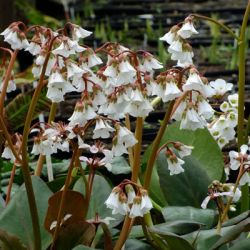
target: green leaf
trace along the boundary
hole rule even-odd
[[[125,250],[152,250],[152,246],[151,246],[144,242],[140,240],[132,239],[128,239],[125,243]]]
[[[112,161],[111,163],[112,167],[111,171],[112,173],[117,175],[120,174],[127,174],[131,172],[131,169],[129,165],[124,157],[115,157]]]
[[[221,180],[224,172],[224,165],[223,156],[221,151],[218,145],[213,138],[210,133],[207,129],[198,129],[194,131],[186,130],[179,130],[179,123],[175,122],[169,126],[165,132],[164,137],[163,135],[162,143],[166,143],[168,141],[179,141],[187,145],[193,146],[194,148],[192,152],[192,156],[201,166],[205,171],[210,180]]]
[[[166,240],[170,250],[184,249],[187,250],[195,250],[189,242],[181,237],[173,233],[168,232],[160,230],[154,227],[150,228],[149,227],[149,231],[153,233],[155,233],[159,235]]]
[[[202,224],[205,225],[204,229],[209,229],[217,224],[218,219],[218,215],[216,211],[211,209],[200,209],[188,206],[182,207],[174,206],[170,206],[162,209],[162,213],[164,218],[166,222],[173,222],[177,220],[183,220],[194,221]]]
[[[190,233],[182,236],[185,239],[191,244],[195,247],[196,250],[206,250],[210,249],[210,247],[218,241],[221,237],[222,236],[226,235],[227,233],[232,227],[226,227],[221,229],[221,235],[218,235],[217,230],[215,229],[206,230],[202,230]],[[221,250],[228,249],[223,247],[219,250]]]
[[[0,229],[5,231],[9,234],[13,235],[19,238],[28,248],[28,249],[32,249],[33,245],[33,236],[32,223],[29,208],[25,186],[23,184],[19,190],[12,198],[8,205],[0,215]],[[51,237],[48,233],[43,226],[43,224],[48,204],[48,200],[52,193],[44,182],[39,178],[35,176],[32,176],[32,182],[37,205],[40,227],[42,243],[42,249],[46,249],[51,242]]]
[[[238,224],[234,226],[223,236],[212,246],[211,250],[219,249],[221,246],[236,239],[242,232],[249,232],[250,230],[250,217],[248,217],[248,218],[242,221]]]
[[[162,151],[158,157],[156,163],[157,168],[160,179],[160,185],[166,200],[170,206],[191,206],[199,208],[202,202],[207,195],[207,188],[211,181],[199,162],[194,158],[186,157],[184,166],[185,172],[180,174],[171,176],[167,166],[168,166],[167,160],[165,155]]]
[[[168,232],[176,234],[181,235],[187,234],[197,230],[201,228],[202,224],[198,223],[198,222],[182,220],[177,220],[173,222],[169,222],[158,224],[154,226],[154,229],[156,229],[159,231],[168,233]]]
[[[116,219],[117,220],[112,221],[111,219],[110,224],[110,226],[115,226],[117,225],[121,222],[122,218],[124,217],[118,214],[116,215],[112,215],[112,210],[106,207],[105,202],[112,190],[111,186],[110,185],[106,180],[105,178],[99,175],[95,175],[90,201],[87,217],[88,219],[92,219],[96,217],[96,214],[98,214],[102,220],[106,217],[112,217]],[[84,178],[79,178],[79,179],[75,184],[73,188],[76,191],[81,192],[85,197],[85,185],[83,179]]]
[[[61,162],[52,162],[53,174],[55,176],[62,174],[67,172],[70,161],[67,159],[63,160],[59,161]],[[43,165],[42,174],[43,176],[48,177],[48,174],[47,165],[45,162]],[[30,165],[30,167],[34,170],[36,169],[37,163],[38,162],[32,162]]]
[[[224,227],[225,227],[237,224],[242,221],[245,220],[245,219],[250,217],[250,211],[245,211],[247,212],[244,212],[239,215],[228,220],[221,225]]]
[[[130,233],[129,236],[130,239],[141,238],[145,237],[144,236],[144,233],[141,225],[134,225],[132,228]]]
[[[179,199],[183,196],[183,199],[181,203],[175,202],[170,198],[168,199],[169,192],[165,193],[168,188],[165,187],[164,190],[159,191],[166,183],[166,181],[161,181],[167,176],[170,181],[172,177],[171,185],[174,181],[172,180],[177,176],[170,176],[164,173],[169,171],[167,168],[166,161],[164,161],[164,166],[158,174],[153,174],[150,187],[150,197],[159,204],[165,206],[170,201],[169,205],[191,205],[196,207],[200,207],[198,203],[202,201],[202,195],[204,199],[206,195],[205,189],[214,179],[220,180],[223,176],[224,167],[223,156],[217,144],[207,129],[199,129],[195,131],[185,130],[180,130],[178,121],[167,127],[160,144],[161,145],[169,141],[179,141],[183,143],[194,147],[191,157],[185,157],[184,162],[189,158],[189,167],[186,163],[184,167],[186,172],[190,166],[192,169],[192,161],[196,166],[195,170],[199,171],[198,172],[190,170],[191,171],[187,178],[194,175],[192,179],[195,179],[194,185],[197,181],[203,186],[199,195],[200,198],[197,202],[197,195],[193,197],[191,203],[187,200],[191,197],[185,198],[186,191],[189,190],[189,184],[192,182],[186,182],[187,186],[183,185],[177,189],[177,185],[171,189],[172,195],[180,194]],[[146,151],[143,158],[142,170],[145,171],[145,167],[150,155],[151,146]],[[200,185],[196,189],[196,193],[199,193]],[[200,175],[205,182],[199,181]],[[164,198],[162,198],[162,191],[164,194]],[[161,176],[163,172],[164,176]],[[186,189],[180,189],[184,187]],[[194,177],[198,174],[196,178]]]
[[[150,184],[149,192],[150,198],[158,204],[158,205],[163,206],[167,206],[167,202],[165,198],[161,188],[160,185],[159,180],[159,176],[156,168],[154,168],[152,174]]]
[[[229,250],[249,250],[250,242],[250,238],[246,238],[248,239],[244,239],[236,242],[235,243],[231,248],[230,246]]]

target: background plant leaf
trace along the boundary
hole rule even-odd
[[[200,209],[188,206],[178,207],[180,206],[169,206],[162,209],[162,214],[166,222],[173,222],[179,220],[183,220],[194,221],[200,223],[204,225],[203,229],[209,229],[216,225],[218,220],[218,214],[215,210],[209,209]]]
[[[228,233],[228,231],[230,231],[233,226],[229,226],[231,227],[226,227],[222,228],[221,233],[219,236],[216,229],[202,230],[200,230],[193,232],[189,234],[183,235],[182,238],[186,239],[189,243],[193,245],[196,250],[209,250],[220,238]],[[223,246],[220,250],[224,250],[228,249],[227,246]]]
[[[10,234],[20,238],[21,242],[29,249],[33,249],[33,232],[31,219],[27,197],[26,190],[24,185],[22,185],[19,190],[12,198],[8,205],[0,215],[0,230],[6,231]],[[48,200],[52,193],[44,182],[38,177],[32,175],[32,183],[36,200],[39,218],[41,235],[42,243],[42,249],[46,249],[51,242],[51,237],[48,233],[43,226],[43,224],[48,204]]]
[[[152,250],[152,246],[140,240],[134,239],[128,239],[125,243],[125,250]]]
[[[218,249],[225,244],[234,240],[243,232],[249,232],[250,230],[250,217],[248,217],[248,218],[240,222],[236,225],[234,226],[223,236],[212,246],[211,250],[215,250]]]
[[[120,174],[127,174],[131,172],[131,169],[128,163],[124,157],[117,157],[113,158],[113,159],[111,163],[112,167],[111,171],[112,173],[117,175]]]
[[[169,233],[168,232],[176,234],[181,235],[187,234],[195,231],[201,228],[203,226],[199,222],[183,220],[178,220],[171,222],[167,222],[155,225],[154,224],[154,229],[157,229],[158,231],[165,232]]]
[[[231,248],[230,246],[229,250],[249,250],[250,242],[250,238],[246,238],[248,239],[244,239],[236,242],[235,243]]]
[[[183,158],[189,162],[184,165],[185,173],[177,176],[170,176],[167,167],[167,161],[162,158],[164,157],[160,154],[156,163],[156,168],[160,164],[160,168],[157,168],[158,173],[154,172],[151,180],[150,191],[150,195],[152,199],[161,205],[189,205],[199,207],[199,204],[202,200],[202,195],[205,199],[207,186],[211,183],[212,180],[220,180],[223,178],[224,168],[223,156],[217,144],[207,129],[199,129],[194,131],[186,130],[179,130],[179,122],[175,122],[167,127],[160,144],[161,145],[169,141],[179,141],[187,145],[193,146],[194,148],[191,156]],[[143,158],[143,171],[145,171],[145,167],[150,155],[150,146],[146,151]],[[188,193],[192,195],[185,199],[186,192],[190,187],[191,181],[189,181],[190,176],[193,181],[193,186],[191,186],[196,193]],[[173,187],[172,184],[182,176],[177,185]],[[166,177],[171,183],[166,188],[167,181],[164,181]],[[173,198],[176,194],[180,194],[177,199]],[[183,181],[187,184],[179,186]],[[199,186],[194,187],[197,182]],[[191,201],[187,200],[191,197]],[[202,181],[198,179],[201,177]],[[184,185],[186,189],[183,189]]]
[[[189,242],[181,237],[173,233],[168,232],[160,230],[154,227],[149,228],[149,230],[150,232],[155,233],[159,235],[166,240],[167,243],[170,250],[184,249],[187,250],[195,250]]]
[[[6,105],[5,110],[5,114],[8,126],[12,130],[16,131],[16,130],[24,125],[26,117],[31,101],[33,94],[34,91],[30,91],[28,92],[19,94]],[[47,112],[49,111],[51,102],[50,101],[46,96],[46,89],[45,91],[44,89],[39,97],[33,116],[33,120],[34,119],[42,112]]]
[[[201,165],[195,158],[191,157],[186,157],[185,160],[184,169],[185,169],[184,173],[179,173],[181,174],[171,176],[168,169],[168,165],[166,157],[162,151],[159,155],[156,161],[156,166],[159,174],[160,186],[165,197],[165,198],[170,206],[191,206],[199,208],[203,200],[207,195],[207,188],[211,181],[208,176],[206,172]]]

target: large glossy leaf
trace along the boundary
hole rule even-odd
[[[0,215],[0,229],[5,231],[19,238],[24,245],[29,249],[33,249],[33,234],[31,218],[29,208],[25,186],[23,184],[19,190],[13,197],[8,205]],[[41,235],[42,243],[42,249],[46,249],[49,245],[51,241],[51,237],[48,233],[43,226],[43,224],[48,204],[48,200],[52,193],[44,182],[40,178],[33,176],[32,181],[35,197],[36,199],[39,218]]]
[[[250,217],[250,210],[245,212],[244,212],[241,214],[228,220],[221,225],[224,227],[229,226],[237,224],[242,221]]]
[[[179,141],[187,145],[195,146],[193,151],[192,156],[188,158],[190,159],[189,164],[192,168],[192,161],[196,165],[195,170],[198,171],[193,171],[192,175],[197,173],[196,180],[193,175],[193,179],[202,184],[200,196],[200,200],[195,202],[195,206],[198,207],[198,204],[201,200],[201,196],[205,194],[205,190],[212,180],[221,180],[223,176],[224,163],[222,154],[217,144],[212,137],[207,129],[199,129],[195,131],[185,130],[179,130],[179,124],[180,123],[176,122],[168,126],[161,141],[160,145],[162,145],[168,141]],[[162,171],[158,172],[158,175],[154,173],[151,180],[150,193],[152,199],[156,201],[162,205],[166,205],[169,201],[168,196],[170,192],[164,193],[167,189],[162,190],[164,194],[164,198],[162,198],[162,193],[159,191],[161,182],[166,176],[161,173],[168,172],[166,162],[164,162],[165,166],[165,169],[161,169]],[[147,162],[150,155],[150,147],[146,151],[143,158],[143,171],[145,171],[145,167]],[[183,201],[180,204],[175,202],[171,204],[171,199],[170,205],[176,204],[177,205],[194,205],[194,201],[198,197],[192,197],[193,202]],[[176,187],[171,189],[171,192],[178,193],[182,193],[184,196],[187,189],[190,189],[185,186],[185,190],[177,191]],[[201,181],[199,182],[199,177],[202,177],[204,183]],[[201,186],[197,186],[197,193],[199,190]],[[165,181],[161,186],[162,187],[165,185]],[[187,164],[185,167],[185,172],[187,169]],[[169,186],[174,182],[173,179]],[[187,184],[189,188],[189,182],[185,184]],[[183,159],[186,161],[187,157]],[[158,192],[154,192],[155,189]],[[188,179],[190,176],[188,174]]]
[[[154,227],[150,228],[149,227],[149,231],[153,233],[155,233],[159,235],[166,240],[167,243],[170,250],[184,249],[187,250],[195,250],[191,244],[186,240],[179,236],[173,233],[167,232],[164,230],[159,229]]]
[[[166,206],[167,206],[167,202],[160,186],[159,182],[159,178],[158,173],[156,168],[154,168],[152,172],[152,175],[150,185],[149,194],[151,199],[159,205],[163,207]]]
[[[111,186],[110,185],[106,180],[105,178],[99,175],[95,175],[94,182],[91,195],[90,203],[87,216],[88,219],[94,219],[97,213],[99,215],[101,219],[103,219],[107,217],[112,217],[116,219],[116,220],[112,221],[111,220],[109,225],[114,226],[118,225],[121,221],[123,217],[122,216],[118,214],[116,215],[112,215],[112,210],[106,207],[105,202],[112,190]],[[82,178],[78,178],[80,179],[75,183],[73,190],[80,192],[85,196],[85,186],[84,182]]]
[[[240,241],[235,242],[235,243],[231,248],[230,246],[229,250],[249,250],[250,246],[249,248],[250,244],[250,238],[246,238],[248,239],[244,239]]]
[[[187,234],[195,231],[201,228],[202,226],[203,225],[198,222],[182,220],[175,220],[177,221],[163,223],[155,225],[154,228],[155,229],[159,231],[168,233],[168,232],[176,234],[181,235]]]
[[[216,211],[211,209],[200,209],[188,206],[181,207],[175,206],[170,206],[162,209],[162,213],[164,218],[166,222],[174,222],[178,220],[183,220],[194,221],[204,225],[203,229],[209,229],[214,226],[215,226],[218,220],[218,215]]]
[[[248,218],[242,221],[236,225],[234,226],[223,236],[212,246],[211,250],[219,249],[222,246],[227,243],[232,241],[238,237],[242,232],[249,232],[250,230],[250,217],[248,217]]]
[[[221,180],[223,173],[224,167],[223,156],[220,149],[215,141],[207,129],[198,129],[194,131],[188,130],[179,130],[179,123],[175,122],[168,127],[162,139],[162,143],[166,143],[168,141],[179,141],[187,145],[193,146],[194,148],[192,152],[192,156],[201,166],[205,171],[210,180]]]
[[[152,250],[152,246],[151,246],[148,244],[142,241],[134,239],[128,239],[125,243],[125,250]]]
[[[183,236],[181,236],[189,242],[189,243],[193,245],[196,250],[209,250],[222,236],[226,235],[229,230],[233,227],[232,226],[228,227],[222,228],[221,233],[219,236],[216,229],[204,230],[199,230],[195,232],[190,233]],[[219,249],[221,250],[225,250],[227,249],[226,245]]]
[[[158,157],[156,163],[157,168],[160,179],[160,185],[164,195],[169,205],[174,206],[191,206],[199,208],[203,200],[207,195],[207,188],[211,181],[208,176],[206,172],[202,167],[200,163],[194,158],[190,157],[185,157],[184,173],[179,174],[171,176],[168,169],[168,165],[166,157],[162,151]]]
[[[127,174],[131,172],[131,169],[129,165],[124,157],[115,157],[112,161],[111,163],[112,167],[111,172],[114,174]]]

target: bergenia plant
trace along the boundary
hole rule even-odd
[[[0,211],[0,249],[115,249],[165,249],[169,250],[184,249],[242,249],[249,244],[248,232],[250,227],[249,216],[250,155],[248,135],[249,125],[244,116],[245,63],[246,29],[250,8],[249,1],[243,20],[239,36],[222,23],[209,17],[193,14],[172,28],[159,39],[165,42],[175,66],[167,69],[155,56],[144,50],[134,51],[118,43],[108,42],[95,50],[85,45],[83,40],[93,33],[69,22],[61,29],[54,31],[48,27],[38,26],[27,27],[23,22],[14,22],[1,33],[10,48],[1,47],[0,124],[3,166],[9,166],[11,173],[6,190],[2,192]],[[231,35],[238,43],[238,61],[239,67],[238,94],[233,84],[221,79],[206,79],[196,66],[190,38],[200,33],[195,26],[199,20],[214,22]],[[13,124],[10,118],[8,93],[14,91],[19,87],[15,82],[17,75],[16,58],[20,49],[28,52],[35,58],[31,71],[34,90],[23,95],[31,96],[23,119],[23,124]],[[160,101],[166,109],[165,116],[159,123],[159,129],[155,138],[144,154],[143,133],[146,119],[157,106]],[[58,110],[70,94],[75,96],[74,109],[70,115],[66,111],[67,119],[61,120],[57,115]],[[12,101],[20,100],[19,95]]]

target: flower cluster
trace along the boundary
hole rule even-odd
[[[249,173],[250,169],[250,160],[249,149],[248,145],[243,144],[240,148],[240,152],[232,151],[229,152],[230,162],[230,169],[233,170],[239,170],[237,169],[241,168],[241,175],[242,173],[239,183],[239,185],[243,185],[248,184],[250,187],[250,177]]]
[[[187,129],[194,130],[206,127],[206,121],[211,119],[214,113],[213,109],[209,103],[208,98],[212,97],[215,93],[212,87],[208,82],[206,78],[201,76],[198,71],[193,65],[193,59],[192,61],[193,54],[192,49],[185,39],[190,37],[194,34],[198,33],[195,29],[192,22],[192,17],[188,17],[182,24],[172,27],[171,30],[160,39],[165,41],[170,45],[168,49],[173,60],[177,60],[177,66],[184,68],[181,72],[181,79],[177,73],[164,75],[159,75],[156,82],[157,84],[154,93],[161,97],[164,103],[179,97],[183,99],[182,100],[171,118],[181,122],[180,127],[182,129]]]
[[[220,148],[223,148],[227,143],[235,138],[235,127],[237,126],[238,112],[237,107],[238,109],[238,94],[232,94],[227,97],[228,101],[225,101],[220,104],[220,111],[221,109],[220,115],[214,118],[212,122],[208,125],[208,129],[213,137],[217,142]],[[221,99],[225,94],[228,91],[232,89],[232,84],[225,81],[221,79],[218,79],[215,81],[210,82],[210,84],[213,88],[215,92],[213,96],[215,98]]]
[[[192,146],[185,145],[179,142],[170,142],[168,143],[163,145],[160,149],[161,151],[164,147],[166,149],[165,153],[167,160],[168,166],[169,172],[170,170],[170,175],[175,175],[184,172],[184,170],[182,166],[185,162],[182,159],[183,157],[191,155],[193,148]],[[168,145],[171,143],[173,147],[171,149]],[[175,152],[180,156],[178,158]],[[175,151],[172,150],[175,149]]]
[[[125,215],[129,214],[130,219],[131,218],[138,217],[143,217],[143,215],[149,212],[152,208],[152,203],[150,199],[146,190],[136,184],[131,182],[132,181],[124,180],[123,182],[114,188],[105,203],[108,208],[112,209],[112,214],[120,214]]]
[[[83,150],[83,153],[90,154],[93,156],[80,156],[80,160],[85,163],[85,164],[94,168],[105,167],[110,171],[112,170],[112,162],[113,158],[128,153],[128,147],[133,147],[137,142],[132,132],[116,121],[113,121],[115,124],[114,128],[111,123],[111,119],[107,120],[99,116],[97,118],[92,120],[86,127],[82,127],[78,124],[72,125],[66,125],[62,123],[56,123],[54,122],[50,125],[45,125],[48,126],[44,129],[40,128],[38,129],[33,129],[32,132],[38,132],[34,138],[34,144],[31,153],[35,155],[50,155],[56,153],[60,150],[64,152],[69,152],[69,146],[73,143],[77,143],[78,147]],[[85,133],[91,134],[94,141],[92,144],[84,142],[84,137]],[[113,143],[111,147],[100,141],[100,139],[107,139],[113,136]],[[90,126],[93,121],[95,121],[95,126],[94,128]],[[83,116],[87,114],[84,112]]]
[[[160,40],[165,41],[170,45],[168,49],[168,51],[171,55],[171,59],[173,60],[177,60],[177,65],[181,67],[185,67],[193,64],[192,57],[193,59],[194,54],[191,45],[185,40],[190,37],[194,34],[198,34],[197,30],[194,27],[192,17],[187,17],[184,22],[179,25],[176,25],[171,28],[170,31],[160,38]]]

